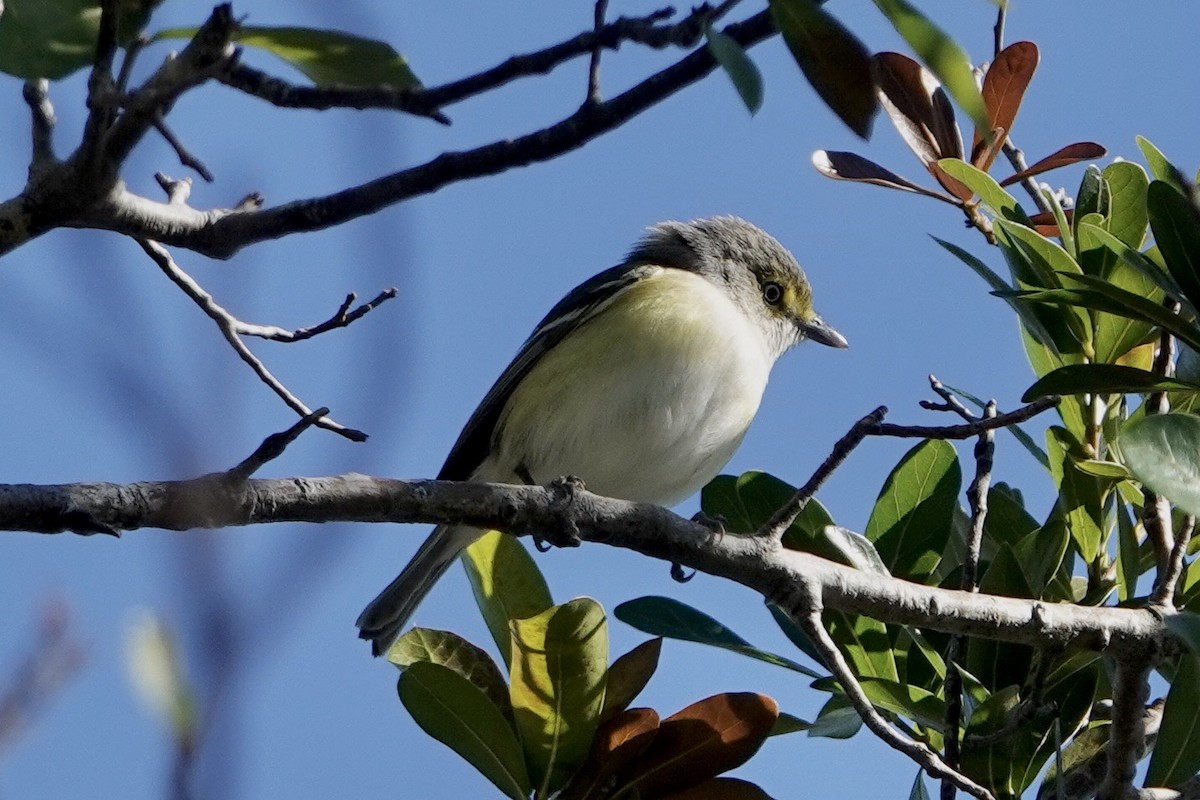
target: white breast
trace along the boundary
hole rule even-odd
[[[690,496],[719,472],[740,443],[758,407],[774,359],[750,321],[710,282],[689,272],[666,268],[624,289],[624,294],[545,355],[514,391],[499,422],[496,449],[476,474],[483,479],[512,480],[520,464],[540,483],[566,475],[581,477],[588,489],[609,496],[668,505]],[[616,349],[609,344],[615,339],[629,344]]]

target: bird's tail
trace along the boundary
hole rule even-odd
[[[461,526],[438,526],[425,541],[400,574],[366,607],[357,620],[360,638],[371,641],[373,655],[378,656],[384,653],[398,637],[419,604],[464,549],[481,534],[478,530]]]

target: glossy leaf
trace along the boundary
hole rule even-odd
[[[928,189],[905,178],[866,158],[850,152],[817,150],[812,157],[813,166],[822,174],[833,179],[865,183],[919,194],[957,205],[958,201],[948,195]]]
[[[27,80],[42,78],[57,80],[93,63],[99,31],[101,12],[99,0],[6,0],[0,3],[0,71]],[[118,41],[123,47],[138,35],[148,21],[151,13],[163,0],[125,0],[121,3],[118,24]]]
[[[1079,142],[1067,146],[1036,162],[1032,165],[1000,181],[1000,186],[1008,186],[1034,176],[1056,169],[1083,161],[1101,158],[1106,152],[1105,148],[1093,142]]]
[[[806,732],[812,727],[812,723],[788,713],[781,711],[770,733],[771,737],[800,732]]]
[[[1126,503],[1118,501],[1116,505],[1116,513],[1118,536],[1117,572],[1118,576],[1118,601],[1125,602],[1136,596],[1138,579],[1141,573],[1138,534],[1138,528],[1133,521]]]
[[[771,796],[755,784],[740,779],[719,777],[702,783],[683,791],[664,796],[655,800],[772,800]]]
[[[450,747],[486,777],[505,795],[516,800],[525,800],[532,790],[521,746],[513,730],[500,711],[480,689],[449,668],[430,662],[415,662],[400,675],[398,691],[401,701],[417,723],[426,733]]]
[[[604,722],[597,728],[589,753],[583,764],[558,796],[558,800],[585,800],[601,795],[605,790],[622,782],[653,741],[660,723],[659,716],[654,710],[647,708],[636,708],[622,711]]]
[[[604,699],[608,649],[608,636],[604,610],[591,598],[577,598],[529,619],[513,620],[511,624],[513,652],[510,691],[516,726],[539,793],[544,796],[560,788],[584,760],[598,726]]]
[[[1200,656],[1200,615],[1190,612],[1183,612],[1166,617],[1165,623],[1169,630],[1182,641],[1194,655]]]
[[[1060,515],[1053,518],[1044,525],[1026,534],[1013,545],[1013,553],[1021,569],[1023,578],[1032,596],[1036,598],[1045,598],[1046,588],[1059,569],[1066,555],[1070,541],[1070,534],[1064,519]]]
[[[971,60],[956,42],[942,31],[906,0],[874,0],[876,5],[917,55],[940,81],[950,95],[980,130],[990,130],[988,115],[978,87],[974,78]],[[943,152],[943,156],[962,157],[961,144],[957,153]]]
[[[1146,139],[1140,135],[1136,137],[1136,142],[1150,168],[1153,179],[1168,183],[1181,192],[1185,191],[1186,179],[1178,168],[1173,165],[1158,148]]]
[[[1107,222],[1107,230],[1130,247],[1138,248],[1142,245],[1148,224],[1147,195],[1149,181],[1144,170],[1135,162],[1119,161],[1104,167],[1103,176],[1110,189],[1112,209]]]
[[[1200,700],[1200,656],[1193,653],[1181,656],[1167,696],[1156,744],[1151,757],[1145,780],[1146,787],[1167,787],[1176,785],[1194,776],[1200,769],[1200,714],[1196,713]]]
[[[910,719],[934,730],[943,730],[945,723],[945,702],[931,692],[923,688],[878,678],[869,677],[860,679],[860,684],[864,692],[875,707]]]
[[[1090,222],[1083,222],[1077,226],[1077,235],[1080,242],[1105,247],[1119,259],[1121,264],[1125,265],[1156,286],[1164,293],[1182,301],[1184,310],[1195,317],[1195,308],[1185,297],[1172,276],[1146,255],[1118,239],[1106,230]]]
[[[806,634],[793,619],[775,604],[767,602],[766,605],[774,620],[791,643],[823,667],[827,668],[826,662]]]
[[[930,800],[930,796],[924,783],[924,771],[919,768],[910,791],[909,800]]]
[[[662,638],[658,637],[644,642],[615,660],[608,668],[604,705],[601,716],[607,718],[627,708],[644,688],[657,669],[661,650]]]
[[[1200,305],[1200,212],[1181,194],[1172,186],[1162,181],[1151,182],[1147,192],[1147,204],[1150,222],[1157,246],[1170,273],[1181,288],[1187,299],[1195,306]]]
[[[770,0],[769,5],[772,17],[791,53],[810,84],[829,108],[861,138],[868,139],[878,107],[870,71],[870,53],[861,41],[818,3],[813,0]]]
[[[788,502],[797,489],[771,474],[753,470],[736,477],[724,475],[719,476],[703,488],[701,496],[701,506],[705,513],[725,519],[727,532],[748,533],[757,530],[783,505]],[[841,556],[824,535],[824,529],[833,522],[827,510],[813,497],[782,536],[782,543],[786,548],[810,552],[825,558],[841,561]]]
[[[760,650],[713,618],[681,602],[666,597],[646,596],[622,603],[614,609],[614,616],[621,621],[649,634],[722,648],[772,664],[790,669],[812,677],[820,677],[819,673],[782,656]]]
[[[763,81],[761,73],[740,44],[730,36],[716,29],[708,28],[705,33],[708,51],[726,73],[742,101],[752,116],[762,107],[763,97]]]
[[[863,724],[860,716],[843,695],[835,695],[826,702],[808,732],[809,737],[819,738],[846,739],[853,737],[861,728]]]
[[[864,535],[873,543],[893,575],[920,582],[931,576],[939,561],[949,535],[951,516],[961,484],[961,471],[954,448],[948,442],[929,440],[921,443],[909,451],[888,477],[871,513]]]
[[[1174,412],[1142,417],[1125,425],[1119,440],[1120,449],[1127,466],[1141,482],[1190,514],[1200,515],[1200,417],[1190,414]]]
[[[1053,476],[1059,488],[1059,507],[1065,513],[1068,529],[1082,559],[1089,563],[1095,559],[1103,543],[1104,519],[1101,485],[1097,479],[1078,470],[1072,461],[1072,457],[1082,457],[1083,450],[1079,441],[1068,430],[1055,426],[1046,431],[1047,447]]]
[[[938,166],[956,180],[966,186],[1000,217],[1012,220],[1023,220],[1025,216],[1016,199],[1002,188],[989,174],[959,159],[950,158],[939,160]]]
[[[629,784],[641,797],[655,797],[691,787],[739,766],[752,756],[770,734],[780,710],[774,700],[765,695],[743,692],[719,694],[693,704],[663,720],[652,742],[638,762],[636,774],[632,774]]]
[[[509,620],[533,617],[551,607],[553,603],[545,580],[522,543],[514,537],[495,531],[488,531],[464,551],[463,562],[479,609],[506,664],[510,664],[511,653]]]
[[[1164,378],[1153,373],[1138,369],[1110,364],[1075,364],[1059,368],[1037,380],[1022,396],[1022,402],[1030,402],[1035,399],[1046,396],[1091,393],[1096,394],[1115,394],[1136,393],[1163,390],[1183,390],[1200,391],[1200,385],[1171,378]]]
[[[881,52],[872,57],[871,67],[873,80],[877,87],[882,106],[907,145],[926,167],[942,157],[962,157],[961,135],[954,119],[953,110],[945,93],[935,76],[914,60],[903,54],[891,52]]]
[[[394,89],[417,88],[421,85],[404,58],[387,43],[334,30],[297,27],[241,26],[235,30],[233,39],[241,44],[263,50],[285,61],[319,86],[384,86]],[[196,28],[175,28],[158,32],[152,39],[192,38]]]
[[[1033,42],[1019,41],[1008,45],[994,58],[982,81],[981,94],[987,113],[990,129],[1003,129],[1005,137],[1011,131],[1026,90],[1038,65],[1039,55],[1037,46]],[[985,137],[977,129],[973,140],[970,163],[987,172],[1000,148],[988,148]]]
[[[418,662],[428,662],[447,667],[469,681],[483,692],[507,716],[511,716],[511,710],[508,685],[496,664],[486,652],[469,641],[452,632],[434,629],[417,627],[408,631],[395,642],[386,654],[387,660],[403,670]]]
[[[825,535],[828,540],[842,555],[847,564],[868,573],[884,577],[891,577],[887,566],[870,540],[863,535],[845,528],[830,525],[825,528]]]

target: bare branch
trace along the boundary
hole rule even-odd
[[[272,391],[300,416],[308,418],[313,412],[284,386],[249,349],[241,339],[240,321],[216,302],[214,298],[177,264],[166,249],[156,242],[138,239],[138,243],[167,276],[174,283],[207,315],[215,322],[226,340],[239,356]],[[334,432],[354,441],[366,441],[367,435],[361,431],[346,427],[327,417],[323,417],[316,422],[318,426]]]
[[[56,118],[53,107],[48,96],[48,81],[44,79],[27,82],[23,88],[23,97],[30,110],[31,116],[32,153],[30,172],[31,181],[37,172],[58,162],[54,153],[52,136]]]
[[[349,293],[332,317],[317,325],[292,331],[274,326],[258,325],[237,321],[237,330],[241,335],[252,336],[278,342],[291,343],[305,340],[329,331],[347,326],[385,302],[398,296],[398,291],[394,286],[382,291],[371,300],[350,310],[357,298],[355,293]]]
[[[775,603],[798,623],[816,648],[823,662],[831,671],[841,686],[847,698],[867,727],[886,744],[909,757],[931,776],[949,782],[981,800],[995,800],[988,790],[948,766],[937,754],[924,744],[903,735],[889,724],[876,710],[856,679],[852,670],[839,649],[825,628],[822,619],[821,591],[802,581],[791,597],[781,598]]]
[[[1145,707],[1149,691],[1148,677],[1151,667],[1145,660],[1132,657],[1117,660],[1113,680],[1113,718],[1107,750],[1107,767],[1103,781],[1096,792],[1097,800],[1124,800],[1132,792],[1137,763],[1146,751],[1146,726]]]
[[[250,456],[225,473],[226,478],[232,481],[241,482],[247,480],[265,464],[281,456],[288,446],[329,412],[329,408],[323,407],[309,414],[288,429],[268,436]]]
[[[969,438],[990,430],[994,430],[1026,421],[1058,405],[1060,401],[1058,397],[1045,397],[1034,401],[1011,412],[1001,413],[991,418],[954,426],[905,426],[880,422],[868,435],[885,436],[904,438],[924,438],[946,440],[957,440]]]
[[[1169,501],[1148,488],[1143,488],[1143,507],[1142,524],[1155,554],[1157,563],[1157,574],[1151,602],[1161,605],[1171,602],[1175,589],[1174,584],[1178,577],[1177,571],[1167,585],[1168,573],[1172,572],[1173,555],[1178,545],[1174,532]],[[1169,377],[1174,353],[1174,339],[1168,331],[1162,331],[1160,336],[1151,371],[1162,377]],[[1157,391],[1149,394],[1145,404],[1146,415],[1167,413],[1171,408],[1166,391]],[[1178,313],[1179,303],[1170,297],[1163,299],[1163,305],[1172,312]]]
[[[603,49],[597,37],[597,42],[593,45],[590,55],[587,92],[585,98],[585,104],[595,104],[601,102],[600,83],[600,69],[601,57]],[[597,33],[603,29],[609,0],[595,0],[594,11],[594,33]]]
[[[203,162],[196,158],[176,136],[166,123],[161,111],[154,114],[153,126],[174,150],[182,165],[194,170],[209,184],[215,180],[213,175]]]

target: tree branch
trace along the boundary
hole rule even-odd
[[[699,48],[674,64],[607,101],[586,105],[560,122],[524,136],[502,140],[467,151],[447,152],[426,163],[329,195],[297,201],[263,210],[241,208],[197,211],[179,204],[158,203],[132,194],[118,183],[79,197],[48,197],[40,194],[0,204],[0,255],[55,226],[105,229],[192,250],[216,258],[228,258],[247,245],[296,233],[328,228],[459,181],[497,174],[512,168],[550,160],[571,151],[616,128],[712,71],[717,64],[706,48]],[[203,28],[177,61],[188,63],[181,67],[169,62],[141,89],[111,130],[106,147],[107,163],[118,164],[153,123],[153,109],[166,110],[183,91],[215,74],[226,74],[234,67],[235,57],[215,55]],[[769,11],[763,11],[724,30],[745,48],[775,34]],[[197,58],[201,53],[211,56],[206,62]],[[64,178],[63,190],[73,182]],[[198,55],[194,58],[184,58],[191,51]]]

